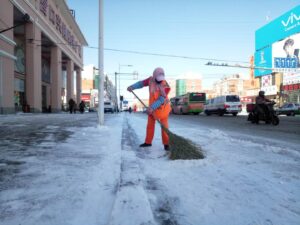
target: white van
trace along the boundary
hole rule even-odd
[[[204,113],[209,116],[209,115],[214,114],[219,114],[217,115],[222,116],[225,114],[231,114],[234,116],[235,116],[242,111],[242,104],[241,104],[239,96],[235,95],[225,95],[223,96],[219,96],[208,100],[208,101],[204,108]]]
[[[104,104],[104,111],[105,113],[108,112],[114,113],[114,106],[112,102],[110,101],[105,101]]]

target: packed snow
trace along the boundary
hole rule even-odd
[[[108,224],[112,225],[169,224],[196,225],[202,224],[215,225],[266,225],[299,224],[300,218],[300,156],[297,144],[286,146],[284,142],[274,144],[253,138],[242,137],[216,129],[191,125],[187,126],[181,121],[169,125],[172,132],[190,139],[203,148],[206,159],[198,160],[169,160],[165,153],[161,140],[160,128],[157,123],[154,142],[151,148],[142,149],[137,146],[145,141],[146,114],[139,115],[122,113],[124,114],[106,115],[105,126],[98,126],[88,122],[86,127],[70,127],[66,129],[72,134],[65,141],[57,142],[53,136],[49,135],[41,142],[32,147],[32,151],[38,151],[39,155],[19,157],[19,171],[13,186],[8,188],[0,187],[0,225],[31,225],[35,224],[42,225],[54,224],[71,225],[101,225]],[[60,129],[58,125],[48,124],[48,131]],[[76,120],[91,119],[85,115],[75,115]],[[52,114],[60,120],[70,115]],[[0,163],[0,169],[9,166],[6,160]],[[26,120],[34,120],[35,116],[26,116]],[[0,124],[8,119],[2,116]]]

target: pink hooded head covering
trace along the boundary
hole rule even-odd
[[[164,71],[161,67],[157,67],[153,72],[153,78],[157,80],[157,81],[161,81],[165,80],[165,75]],[[164,89],[161,85],[156,83],[157,82],[153,82],[151,85],[150,90],[150,92],[154,92],[156,90],[160,90],[162,96],[165,97],[166,95]]]
[[[163,68],[159,67],[157,67],[153,72],[153,78],[157,80],[157,81],[161,81],[165,80],[165,74]]]

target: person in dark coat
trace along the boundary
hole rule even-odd
[[[85,104],[83,100],[82,100],[79,105],[79,109],[80,113],[84,113]]]
[[[269,117],[270,111],[267,105],[269,102],[273,102],[265,97],[265,92],[263,91],[259,91],[259,95],[256,98],[256,103],[258,112],[264,114],[268,117]]]
[[[71,98],[68,103],[69,105],[69,109],[71,115],[74,111],[75,114],[75,101]]]

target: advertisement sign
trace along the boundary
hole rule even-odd
[[[260,50],[262,48],[282,39],[292,35],[300,32],[300,6],[298,6],[284,14],[256,31],[255,36],[255,40],[256,40],[255,44],[256,50]]]
[[[265,95],[276,95],[278,90],[277,86],[275,85],[271,85],[273,86],[269,86],[261,87],[261,90],[265,92]]]
[[[287,85],[300,83],[300,73],[284,73],[283,76],[283,85]]]
[[[273,67],[276,68],[299,68],[300,66],[299,59],[300,39],[300,33],[295,35],[294,35],[284,39],[281,41],[274,43],[272,47],[273,63]]]
[[[255,67],[262,68],[272,68],[272,47],[267,47],[265,48],[255,52],[254,63]],[[256,77],[272,73],[272,70],[259,69],[255,69],[254,72],[254,76]]]
[[[272,85],[272,75],[266,75],[268,76],[263,76],[261,79],[261,87],[267,87]]]

